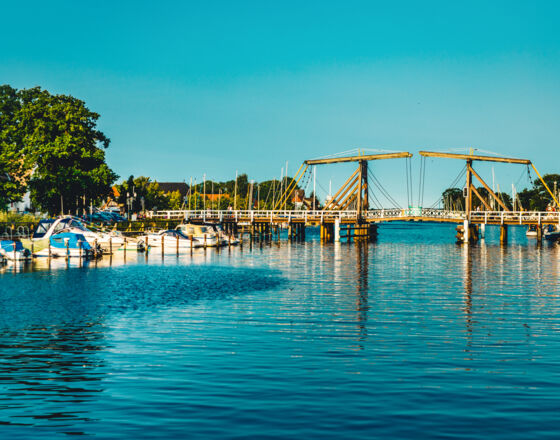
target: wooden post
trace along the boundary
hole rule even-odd
[[[504,224],[503,223],[500,227],[500,243],[503,244],[507,244],[508,236],[508,225]]]
[[[165,236],[163,234],[161,237],[161,246],[162,258],[164,255],[164,240]]]
[[[543,234],[543,230],[541,225],[537,225],[537,231],[536,229],[537,235],[537,241],[538,243],[542,242]]]
[[[113,238],[109,237],[109,245],[110,253],[112,256],[112,239]]]
[[[178,257],[179,254],[179,235],[177,235],[176,238],[176,253]]]

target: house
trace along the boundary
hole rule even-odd
[[[167,194],[178,191],[183,199],[188,196],[189,190],[189,186],[184,182],[157,182],[160,190]]]
[[[305,193],[303,189],[299,189],[294,191],[294,195],[293,196],[292,201],[296,210],[307,210],[320,209],[320,205],[318,200],[314,195],[311,197],[305,197]]]

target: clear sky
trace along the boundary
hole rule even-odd
[[[259,181],[279,174],[287,160],[291,175],[303,160],[357,148],[417,151],[421,149],[445,150],[470,147],[533,160],[541,172],[559,172],[560,96],[560,2],[475,1],[467,2],[441,1],[356,1],[147,2],[137,1],[62,1],[3,2],[0,32],[0,81],[21,89],[38,85],[54,93],[70,94],[85,100],[89,108],[101,114],[100,127],[113,140],[107,152],[109,165],[124,178],[131,174],[149,176],[161,181],[201,179],[203,175],[218,180],[234,178],[236,169]],[[459,172],[464,163],[440,159],[428,160],[425,205],[431,204]],[[372,168],[396,199],[407,202],[403,160],[376,162]],[[495,165],[494,175],[505,191],[518,181],[524,170],[517,166]],[[318,168],[317,178],[323,188],[343,182],[348,166]],[[419,160],[416,154],[412,163],[417,187]],[[480,166],[481,173],[490,180],[491,168]]]

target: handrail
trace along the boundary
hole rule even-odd
[[[359,211],[353,210],[272,210],[209,210],[177,210],[159,211],[153,214],[152,219],[180,220],[187,219],[217,220],[224,221],[230,220],[239,221],[263,221],[267,222],[301,220],[299,221],[348,220],[356,219]],[[366,220],[374,221],[386,219],[390,220],[407,219],[428,219],[436,221],[441,220],[465,220],[465,211],[451,211],[442,209],[422,208],[411,208],[407,209],[395,208],[385,208],[365,211],[362,215]],[[560,223],[560,212],[526,211],[470,211],[470,221],[478,223],[509,223],[516,222],[520,224],[536,221],[549,223],[556,220]]]

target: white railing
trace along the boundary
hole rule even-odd
[[[191,219],[219,221],[259,221],[268,220],[272,222],[288,222],[293,220],[318,221],[341,219],[342,221],[356,219],[357,210],[331,211],[314,210],[310,211],[302,210],[172,210],[167,211],[158,211],[152,215],[152,219],[175,220]],[[521,224],[532,223],[560,223],[560,212],[515,211],[511,212],[503,211],[471,211],[470,220],[477,223],[502,224],[506,223],[510,224],[515,223]],[[419,208],[400,209],[396,208],[370,210],[362,214],[366,219],[374,221],[417,218],[422,219],[461,220],[465,218],[465,213],[461,211],[450,211],[441,209]]]
[[[226,220],[249,221],[268,219],[272,221],[308,220],[313,221],[319,220],[348,219],[355,219],[358,211],[352,210],[335,211],[311,210],[217,210],[170,210],[166,211],[158,211],[152,215],[152,219],[166,219],[171,220],[194,219],[228,221]],[[418,217],[425,217],[441,219],[464,219],[464,213],[459,211],[449,211],[438,209],[416,208],[405,209],[395,208],[370,210],[362,214],[366,219],[375,220]]]
[[[516,223],[520,224],[535,223],[539,224],[546,223],[560,223],[560,212],[522,211],[472,211],[470,217],[471,222],[483,223],[500,224],[509,223],[507,224]]]

